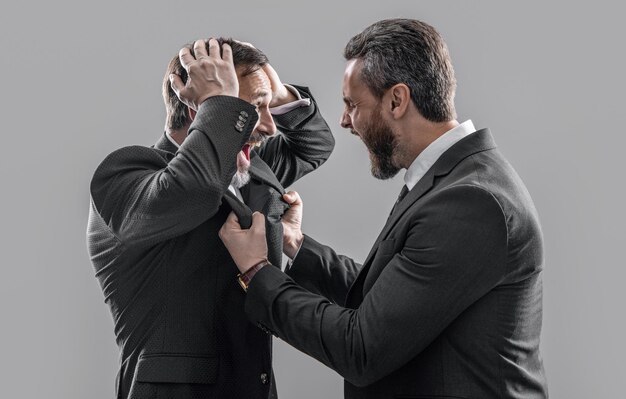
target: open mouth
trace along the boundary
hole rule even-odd
[[[247,161],[250,161],[250,154],[252,149],[260,147],[262,143],[261,141],[255,141],[251,142],[245,143],[241,150],[244,156]]]

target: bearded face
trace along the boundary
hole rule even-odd
[[[394,162],[394,155],[398,150],[398,144],[392,130],[389,126],[383,119],[381,113],[381,105],[379,104],[374,111],[366,124],[358,133],[353,131],[352,133],[359,135],[366,146],[368,150],[371,163],[371,172],[374,177],[383,180],[394,177],[400,169]]]

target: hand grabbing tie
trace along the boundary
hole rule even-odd
[[[244,273],[254,266],[262,262],[267,262],[268,251],[267,246],[265,228],[265,218],[263,214],[256,212],[252,215],[252,224],[250,228],[246,230],[242,229],[234,212],[231,212],[219,232],[219,236],[223,242],[241,273]]]

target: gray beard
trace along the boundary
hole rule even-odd
[[[250,175],[247,169],[246,171],[237,171],[233,176],[231,181],[231,185],[236,188],[240,189],[246,185],[250,180]]]

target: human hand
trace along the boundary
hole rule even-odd
[[[262,262],[267,260],[268,253],[265,230],[265,219],[262,213],[256,212],[252,215],[252,224],[250,228],[246,230],[242,229],[234,212],[231,212],[219,232],[219,236],[228,250],[241,273],[245,272],[254,266]]]
[[[288,89],[284,85],[281,81],[277,73],[269,63],[266,63],[262,68],[268,77],[272,88],[272,99],[269,105],[270,108],[275,107],[291,102],[296,101],[297,97]],[[255,48],[250,42],[236,41],[243,45]]]
[[[303,203],[298,193],[294,191],[289,191],[283,195],[283,199],[291,206],[282,216],[283,235],[283,251],[289,258],[293,259],[302,244],[303,238],[303,234],[301,230],[303,211]]]
[[[276,107],[285,104],[292,102],[297,100],[297,98],[281,81],[277,73],[269,63],[266,63],[262,68],[270,80],[271,85],[272,89],[272,99],[269,105],[270,108]]]
[[[182,102],[192,109],[197,110],[200,104],[211,96],[224,95],[238,97],[239,85],[232,58],[232,49],[227,43],[222,46],[222,56],[220,56],[220,47],[217,39],[210,39],[208,55],[206,48],[206,42],[198,39],[193,45],[194,55],[187,46],[179,51],[180,62],[188,74],[187,83],[183,83],[181,77],[175,74],[169,76],[171,87]]]

